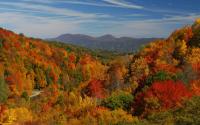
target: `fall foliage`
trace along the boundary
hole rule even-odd
[[[192,96],[192,92],[190,92],[182,82],[176,81],[178,82],[170,81],[165,81],[163,82],[157,82],[153,83],[151,87],[150,87],[144,92],[137,95],[135,101],[134,106],[133,106],[136,114],[142,112],[142,113],[146,113],[158,110],[165,110],[179,106],[181,106],[182,101],[191,97]]]
[[[39,39],[29,38],[1,28],[0,31],[0,124],[24,124],[33,125],[42,124],[46,125],[53,124],[65,125],[90,124],[98,125],[107,124],[138,124],[181,123],[181,119],[185,123],[194,123],[198,118],[192,117],[191,110],[195,114],[199,114],[194,109],[199,107],[200,85],[200,45],[200,26],[199,19],[191,26],[186,26],[173,32],[168,38],[154,41],[146,45],[138,52],[126,54],[104,53],[75,46],[56,42],[50,42]],[[182,112],[189,114],[182,117]]]

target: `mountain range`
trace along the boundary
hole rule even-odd
[[[90,35],[76,34],[64,34],[54,38],[49,39],[47,40],[53,41],[57,41],[61,42],[68,43],[85,47],[92,49],[96,49],[112,51],[123,52],[134,52],[140,48],[141,46],[158,39],[159,38],[138,38],[124,37],[120,37],[118,38],[114,36],[109,34],[98,37],[88,36]]]

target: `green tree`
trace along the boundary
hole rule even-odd
[[[0,78],[0,103],[2,103],[6,101],[8,97],[8,87],[3,78]]]
[[[171,80],[172,78],[169,74],[164,71],[160,71],[155,74],[148,77],[145,82],[147,85],[150,85],[154,82],[158,81],[162,81]]]
[[[3,46],[4,39],[1,38],[0,41],[0,48],[4,47]]]
[[[21,95],[21,97],[25,99],[27,102],[29,100],[29,96],[27,92],[25,90]]]
[[[102,105],[109,108],[113,110],[120,108],[124,109],[125,110],[129,110],[131,105],[134,100],[134,99],[133,95],[122,92],[118,93],[120,94],[114,94],[107,98],[102,101]]]

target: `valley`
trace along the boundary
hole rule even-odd
[[[0,31],[0,124],[23,125],[118,125],[151,125],[170,124],[174,125],[189,124],[198,124],[200,120],[199,117],[200,113],[196,110],[200,108],[200,42],[200,21],[198,18],[193,25],[184,27],[175,31],[167,39],[157,39],[147,43],[137,51],[122,52],[124,53],[99,50],[92,50],[74,45],[58,42],[26,37],[22,34],[17,34],[11,31],[1,28]]]

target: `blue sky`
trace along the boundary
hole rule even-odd
[[[55,37],[61,34],[69,33],[76,34],[85,34],[95,36],[100,36],[106,34],[112,34],[117,37],[123,36],[138,37],[167,37],[172,31],[185,25],[192,24],[196,18],[200,17],[200,0],[8,0],[0,0],[0,27],[2,27],[14,31],[18,33],[23,33],[29,36],[33,37],[48,38]]]

